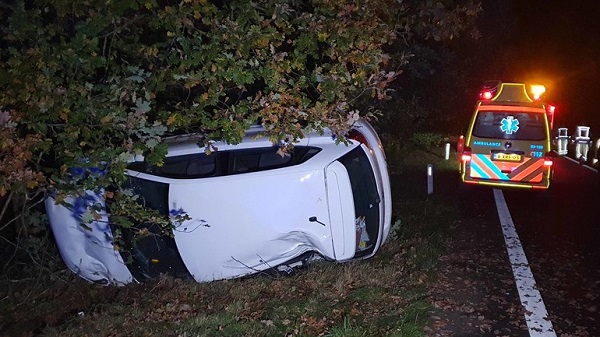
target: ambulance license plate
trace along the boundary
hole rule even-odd
[[[520,154],[508,153],[494,153],[492,158],[494,159],[492,160],[503,161],[515,162],[519,162],[522,160],[522,156]]]

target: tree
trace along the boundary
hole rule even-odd
[[[0,198],[22,193],[55,191],[59,200],[67,194],[76,194],[100,186],[117,186],[106,196],[121,202],[128,199],[121,187],[127,160],[137,154],[144,154],[147,161],[160,164],[166,151],[162,138],[173,133],[198,132],[204,135],[204,146],[210,151],[209,141],[215,139],[238,143],[251,124],[261,123],[272,141],[293,143],[308,131],[330,127],[342,140],[347,129],[358,117],[370,115],[374,100],[388,98],[388,84],[397,78],[410,57],[405,46],[420,41],[447,41],[470,27],[479,10],[478,2],[459,5],[452,1],[363,0],[359,1],[317,0],[218,1],[198,0],[85,0],[77,1],[13,0],[1,5],[0,98]],[[76,175],[69,169],[82,168]]]

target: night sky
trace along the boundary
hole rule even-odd
[[[600,1],[580,0],[576,1],[552,0],[483,0],[484,12],[480,21],[482,35],[480,47],[486,61],[485,69],[478,70],[479,74],[487,79],[499,79],[523,82],[541,82],[548,87],[548,99],[557,105],[556,126],[569,127],[570,131],[578,124],[587,124],[592,127],[592,133],[600,137]]]

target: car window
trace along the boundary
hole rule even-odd
[[[250,171],[254,171],[287,166],[293,161],[293,156],[290,154],[282,156],[277,152],[278,148],[264,148],[262,149],[255,149],[231,152],[230,157],[231,155],[230,161],[233,166],[230,171],[233,173],[241,173]]]
[[[163,177],[179,179],[189,179],[220,176],[261,171],[297,165],[307,161],[321,150],[315,147],[297,146],[290,151],[288,155],[282,156],[278,153],[278,147],[268,147],[249,149],[213,152],[209,155],[203,152],[179,156],[166,157],[162,166],[136,162],[127,166],[131,170],[147,173]]]
[[[214,174],[216,169],[216,162],[217,156],[213,156],[202,154],[193,154],[189,155],[179,156],[165,158],[164,164],[161,166],[153,166],[150,172],[160,176],[171,177],[199,177],[210,176]]]
[[[119,251],[124,261],[130,262],[129,269],[133,276],[139,281],[149,279],[167,273],[180,277],[191,277],[177,249],[176,244],[170,231],[164,232],[161,225],[151,222],[141,222],[130,216],[131,226],[118,226],[111,220],[112,231],[121,231],[123,247]],[[169,184],[129,176],[124,186],[130,188],[139,196],[136,200],[139,204],[156,211],[163,215],[170,214],[168,199],[169,195]],[[140,230],[146,231],[149,235],[135,235]]]
[[[357,234],[357,246],[356,257],[360,256],[370,254],[374,248],[377,241],[379,232],[380,216],[379,207],[380,199],[376,183],[374,172],[367,156],[362,147],[357,147],[350,152],[339,159],[348,172],[352,190],[355,209],[355,218]]]
[[[509,140],[515,139],[524,140],[546,140],[546,117],[543,113],[527,112],[513,112],[491,111],[479,111],[476,118],[472,134],[477,137],[486,138],[504,139]]]

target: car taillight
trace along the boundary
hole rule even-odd
[[[545,154],[544,159],[544,166],[549,167],[553,165],[553,159],[555,156],[554,152],[549,152]]]
[[[465,147],[461,155],[461,161],[463,162],[467,162],[471,160],[471,148],[469,147]]]
[[[355,140],[361,143],[366,145],[369,149],[371,149],[371,145],[366,138],[362,133],[355,129],[351,129],[346,136],[349,139]]]

